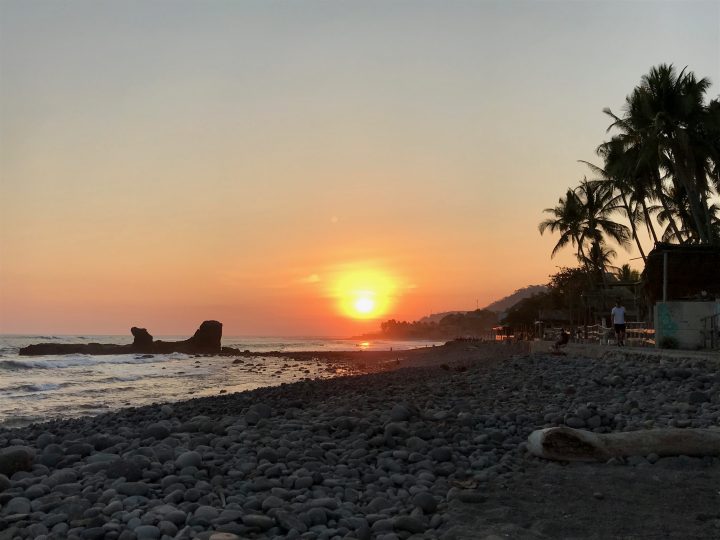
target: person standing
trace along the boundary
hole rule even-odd
[[[616,336],[616,341],[618,346],[624,346],[626,328],[625,313],[625,309],[622,305],[621,301],[618,297],[615,307],[612,308],[611,313],[611,317]]]

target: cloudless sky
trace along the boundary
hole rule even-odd
[[[608,137],[604,106],[620,113],[624,99],[653,64],[675,63],[713,81],[709,98],[720,93],[720,1],[680,1],[317,2],[237,1],[0,1],[0,333],[126,333],[131,325],[145,326],[154,334],[189,334],[208,317],[223,321],[226,334],[299,335],[346,335],[377,329],[378,320],[353,321],[340,313],[335,287],[345,276],[374,271],[392,280],[389,309],[379,317],[412,320],[432,312],[480,307],[523,286],[545,282],[558,265],[574,265],[571,251],[549,259],[556,237],[536,232],[543,212],[590,171],[576,160],[598,161],[594,149]],[[621,250],[618,264],[638,256]]]

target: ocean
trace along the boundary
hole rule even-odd
[[[194,356],[182,354],[145,355],[131,354],[95,356],[75,354],[55,356],[19,356],[19,349],[29,344],[45,342],[62,343],[101,343],[130,344],[133,336],[66,336],[44,335],[22,336],[0,335],[0,427],[17,427],[44,420],[99,414],[124,407],[176,401],[196,397],[217,395],[223,390],[229,393],[302,380],[306,378],[326,378],[345,375],[346,371],[320,361],[300,361],[264,354],[271,351],[322,351],[403,350],[441,343],[436,341],[399,341],[381,340],[371,341],[313,338],[224,337],[221,345],[259,353],[257,357],[243,358],[241,365],[233,365],[233,356]],[[155,339],[170,341],[186,339],[180,336],[159,336]]]

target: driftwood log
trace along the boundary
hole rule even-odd
[[[602,434],[565,427],[554,427],[533,431],[528,438],[528,449],[533,455],[547,459],[563,461],[605,461],[613,457],[630,456],[645,456],[653,453],[659,456],[720,456],[720,430],[698,429],[658,429]]]

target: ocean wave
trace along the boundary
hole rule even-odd
[[[19,391],[28,392],[40,392],[59,389],[60,388],[68,385],[70,383],[59,384],[49,383],[39,384],[23,384],[4,388],[3,391],[8,392],[15,392]]]
[[[189,355],[179,355],[167,356],[157,355],[151,358],[136,357],[131,355],[115,355],[101,356],[79,355],[77,356],[64,356],[54,359],[0,360],[0,370],[54,369],[60,369],[72,367],[79,367],[112,364],[136,364],[159,363],[175,360],[188,359]]]
[[[0,427],[9,428],[13,428],[25,426],[35,422],[39,422],[47,419],[46,417],[38,415],[13,415],[6,418],[0,417]]]
[[[101,379],[96,380],[93,382],[102,383],[127,382],[137,381],[143,378],[147,378],[149,376],[137,375],[131,375],[129,376],[121,376],[109,377]]]

